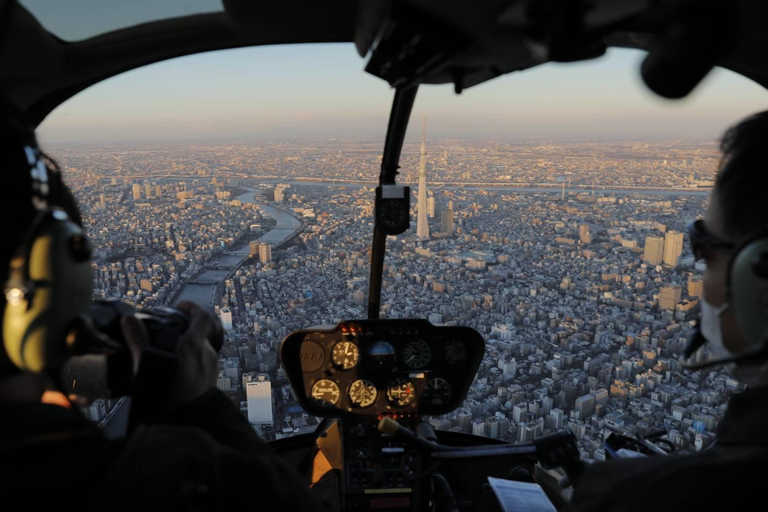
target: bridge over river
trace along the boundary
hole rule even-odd
[[[207,270],[192,280],[185,284],[175,302],[186,300],[209,306],[215,301],[218,286],[232,274],[249,257],[249,247],[246,243],[242,248],[227,252],[207,265]],[[303,226],[302,222],[296,217],[284,210],[274,206],[258,203],[264,213],[276,221],[275,227],[260,237],[257,241],[272,244],[275,248],[288,242],[300,233]],[[241,195],[236,198],[243,203],[257,204],[254,198],[255,190],[250,189],[247,193]]]

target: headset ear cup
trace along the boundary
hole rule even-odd
[[[748,238],[736,248],[729,262],[728,275],[728,299],[736,319],[737,323],[749,346],[756,346],[764,343],[768,334],[768,230],[761,230]]]
[[[67,334],[76,318],[88,312],[90,305],[91,275],[90,256],[81,249],[72,251],[73,245],[82,248],[85,235],[80,227],[70,221],[65,212],[58,208],[50,208],[39,215],[31,227],[19,254],[12,262],[6,289],[7,302],[3,320],[3,340],[7,354],[13,363],[22,370],[39,373],[61,367],[69,355],[66,343]]]

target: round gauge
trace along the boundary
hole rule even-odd
[[[452,395],[451,386],[447,380],[438,377],[428,380],[423,389],[424,400],[432,405],[439,406],[446,405],[450,400]]]
[[[323,403],[325,405],[335,405],[339,402],[341,395],[339,387],[334,381],[327,379],[321,379],[314,383],[311,389],[311,396],[316,400]]]
[[[415,369],[424,367],[431,361],[431,350],[428,344],[422,340],[407,343],[402,351],[402,358],[404,363],[409,367]]]
[[[449,340],[445,346],[445,359],[446,363],[450,364],[454,364],[462,362],[467,359],[467,351],[465,345],[461,342],[457,340]]]
[[[394,347],[390,343],[383,341],[373,343],[368,350],[368,359],[372,367],[380,368],[393,365],[395,363],[396,355]]]
[[[350,387],[349,394],[351,401],[355,406],[362,408],[368,407],[374,403],[377,397],[377,390],[374,384],[367,380],[360,379],[353,382]]]
[[[387,397],[390,402],[397,406],[404,406],[410,404],[415,399],[415,389],[412,382],[404,379],[398,379],[393,381],[387,391]]]
[[[348,341],[343,341],[336,344],[332,350],[331,358],[334,365],[344,370],[348,370],[356,366],[359,360],[359,351],[357,345]]]

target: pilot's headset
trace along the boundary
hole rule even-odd
[[[768,227],[762,227],[754,232],[737,245],[729,262],[727,277],[727,299],[732,309],[738,325],[748,344],[744,352],[744,359],[757,359],[768,358]]]
[[[4,195],[0,210],[0,221],[7,224],[4,236],[22,240],[18,247],[8,247],[9,238],[4,241],[6,252],[11,258],[4,290],[5,300],[2,322],[2,342],[7,356],[19,370],[37,373],[51,373],[60,368],[72,353],[75,342],[74,325],[88,312],[91,300],[92,274],[90,261],[91,251],[89,242],[82,228],[72,221],[61,205],[65,192],[57,166],[38,149],[34,133],[10,103],[3,98],[2,128],[3,148],[0,163],[4,168],[0,174],[0,195]],[[13,223],[25,222],[30,218],[34,219],[23,234],[24,226]]]
[[[739,354],[723,359],[717,359],[701,363],[684,363],[685,368],[699,369],[726,363],[748,361],[768,360],[768,225],[754,231],[737,244],[729,260],[726,280],[726,299],[748,346]],[[683,352],[685,360],[690,358],[706,341],[698,328],[688,342]]]

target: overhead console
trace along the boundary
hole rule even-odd
[[[281,359],[296,397],[305,410],[316,416],[326,417],[395,415],[399,417],[417,417],[423,414],[432,415],[446,414],[460,406],[476,373],[483,356],[485,345],[481,335],[471,328],[454,326],[436,326],[423,319],[344,320],[332,328],[301,330],[291,334],[282,342]]]

